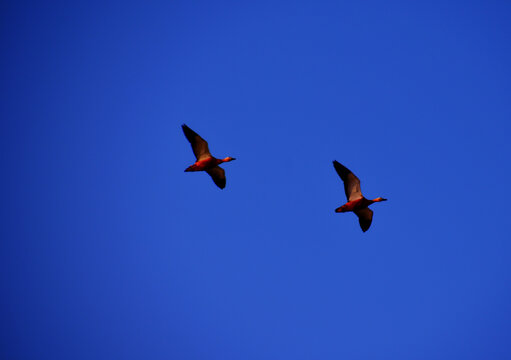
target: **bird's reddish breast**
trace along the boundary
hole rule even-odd
[[[204,170],[206,170],[215,166],[218,165],[218,161],[216,158],[212,157],[206,159],[199,161],[198,161],[194,164],[196,169],[199,171]]]
[[[351,201],[342,206],[342,208],[343,212],[352,211],[354,211],[362,208],[367,206],[364,201],[364,198],[362,198],[352,201]]]

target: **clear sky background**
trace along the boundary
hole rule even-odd
[[[511,238],[510,234],[511,132],[511,4],[506,1],[367,1],[152,1],[2,1],[0,7],[1,222],[0,263],[0,359],[294,359],[511,359]],[[366,197],[387,197],[389,202],[375,204],[372,228],[363,234],[354,214],[335,214],[334,209],[346,202],[342,184],[332,166],[335,158],[360,177]],[[183,173],[195,159],[179,125],[186,123],[208,141],[213,155],[238,159],[225,165],[228,186],[220,191],[205,173]]]

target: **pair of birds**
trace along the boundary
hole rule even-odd
[[[347,168],[338,162],[334,160],[333,165],[337,173],[344,183],[345,192],[348,202],[334,210],[336,213],[353,212],[358,216],[360,226],[363,232],[368,230],[372,222],[373,212],[368,206],[376,202],[386,201],[387,199],[380,197],[371,200],[364,197],[361,192],[360,185],[360,180]],[[195,132],[183,123],[182,128],[184,133],[191,145],[196,158],[196,162],[187,168],[184,172],[206,171],[211,177],[216,185],[222,189],[226,186],[225,170],[218,165],[235,160],[233,157],[226,157],[222,159],[218,159],[212,156],[209,150],[207,142]]]

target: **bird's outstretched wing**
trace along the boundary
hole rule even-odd
[[[343,181],[344,185],[345,193],[348,200],[351,201],[359,199],[363,197],[361,192],[360,185],[360,180],[347,168],[338,162],[334,160],[333,164],[336,171]]]
[[[373,212],[371,209],[367,208],[362,208],[364,209],[354,211],[355,213],[358,217],[360,226],[363,232],[367,231],[371,225],[373,216]]]
[[[182,128],[184,133],[191,145],[194,153],[198,161],[211,157],[208,146],[207,142],[195,132],[183,123]]]
[[[221,189],[225,188],[226,184],[226,180],[225,173],[224,169],[218,166],[213,167],[205,171],[211,176],[211,177],[216,185]]]

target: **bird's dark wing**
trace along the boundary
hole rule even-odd
[[[208,143],[195,132],[183,123],[182,128],[184,133],[191,145],[194,153],[198,161],[211,157],[208,146]]]
[[[360,185],[360,180],[348,169],[337,161],[333,161],[334,168],[343,181],[344,185],[345,193],[348,201],[351,201],[359,199],[363,197],[361,192]]]
[[[360,226],[363,232],[367,231],[371,225],[373,216],[373,212],[371,209],[367,208],[362,208],[364,209],[354,211],[355,213],[358,217]]]
[[[226,180],[225,173],[224,169],[218,166],[213,167],[205,171],[211,176],[211,177],[216,185],[221,189],[225,188],[226,184]]]

